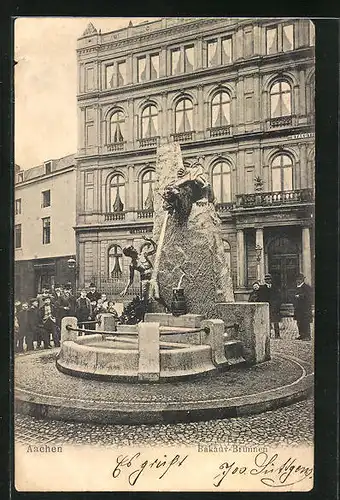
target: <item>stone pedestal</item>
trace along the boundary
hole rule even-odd
[[[138,324],[138,347],[139,353],[138,376],[138,380],[143,381],[159,381],[160,377],[160,344],[159,323],[143,322]]]
[[[263,362],[270,359],[270,332],[269,307],[269,303],[256,303],[241,302],[233,304],[223,303],[217,304],[216,308],[218,317],[222,319],[226,325],[238,324],[239,328],[235,334],[235,340],[240,340],[243,344],[243,355],[247,363],[254,364]],[[232,329],[227,329],[227,333],[233,331]],[[232,341],[233,337],[231,334],[230,338]]]
[[[201,335],[202,343],[210,345],[212,352],[212,360],[215,366],[222,366],[228,364],[228,362],[225,356],[224,333],[224,322],[219,319],[209,319],[211,320],[206,320],[201,323],[201,327],[210,330],[206,333],[203,331]]]
[[[96,330],[111,332],[114,332],[116,329],[116,323],[115,318],[112,314],[104,313],[101,316],[101,324],[96,324]]]
[[[66,327],[68,325],[73,328],[77,329],[78,328],[77,323],[77,318],[75,317],[69,317],[65,316],[67,317],[62,318],[61,325],[61,344],[65,341],[76,341],[78,337],[78,333],[77,331],[67,330]]]
[[[180,278],[184,274],[182,283],[189,313],[204,315],[208,318],[216,317],[215,304],[219,302],[234,302],[231,276],[223,246],[220,220],[213,204],[206,199],[202,199],[193,204],[190,215],[185,223],[181,225],[171,214],[168,219],[163,246],[161,252],[158,276],[160,292],[166,303],[170,306],[172,298],[172,290],[178,286]],[[174,143],[158,147],[157,154],[154,205],[154,230],[153,237],[157,244],[160,237],[161,229],[165,215],[162,196],[165,186],[177,179],[177,171],[182,165],[182,159],[179,144]]]

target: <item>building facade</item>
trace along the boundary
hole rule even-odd
[[[57,282],[62,284],[68,281],[75,284],[75,270],[69,268],[68,259],[75,259],[76,253],[75,235],[74,228],[76,220],[76,168],[75,155],[70,155],[59,159],[47,161],[42,165],[25,170],[16,167],[15,176],[14,208],[15,212],[14,235],[15,269],[15,299],[26,300],[33,297],[45,287],[51,288]]]
[[[122,248],[127,244],[141,245],[143,233],[152,233],[154,171],[157,146],[170,141],[179,141],[185,163],[200,158],[213,187],[222,224],[225,249],[230,263],[236,299],[246,299],[253,281],[270,272],[281,290],[283,302],[290,302],[296,274],[303,271],[309,283],[313,282],[314,135],[314,25],[307,19],[168,18],[140,24],[102,35],[91,23],[78,41],[78,144],[76,241],[80,285],[87,285],[93,280],[103,290],[114,295],[123,288],[127,275],[129,260],[122,255]]]

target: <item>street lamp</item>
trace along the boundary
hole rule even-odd
[[[68,268],[73,271],[72,274],[72,283],[73,293],[76,293],[76,276],[77,272],[76,267],[76,260],[73,258],[71,258],[67,260],[67,262]]]
[[[260,271],[261,266],[260,266],[262,255],[262,250],[263,250],[261,246],[257,244],[255,248],[256,253],[257,267],[257,280],[261,280]]]

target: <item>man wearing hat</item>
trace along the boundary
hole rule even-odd
[[[296,319],[298,328],[299,334],[298,340],[310,340],[311,338],[310,324],[312,321],[312,289],[309,285],[305,283],[305,278],[303,274],[298,274],[296,281],[296,287],[294,299],[294,318]]]
[[[37,298],[32,298],[30,301],[30,307],[28,311],[28,322],[27,327],[26,338],[27,350],[33,350],[33,341],[37,341],[37,348],[40,343],[39,326],[40,319],[39,314],[39,309],[38,305],[39,303]]]
[[[43,306],[39,308],[39,324],[42,329],[42,335],[44,343],[44,348],[50,349],[52,347],[50,343],[50,338],[51,334],[56,347],[60,347],[60,342],[58,334],[58,330],[56,326],[56,318],[55,307],[51,303],[51,299],[49,296],[44,298],[44,302]]]
[[[279,292],[272,282],[272,277],[270,274],[266,274],[264,278],[264,284],[260,288],[259,298],[261,302],[269,302],[270,322],[272,326],[273,324],[275,338],[280,338],[279,328],[280,314],[280,296]]]
[[[90,301],[92,310],[91,318],[91,322],[95,320],[95,312],[98,300],[101,298],[101,293],[97,292],[96,285],[92,282],[89,287],[89,292],[87,293],[87,297]],[[89,328],[90,329],[95,329],[95,325],[90,323]]]

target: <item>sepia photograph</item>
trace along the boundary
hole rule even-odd
[[[14,109],[15,113],[14,252],[14,484],[18,492],[132,491],[235,492],[311,491],[314,483],[315,150],[315,26],[309,18],[163,17],[148,18],[20,17],[14,21]]]

